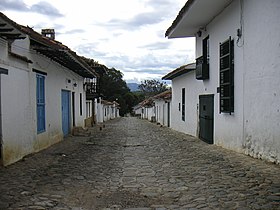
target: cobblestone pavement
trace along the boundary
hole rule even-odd
[[[64,141],[8,167],[0,169],[0,209],[6,210],[15,209],[32,209],[77,210],[92,209],[115,210],[119,209],[134,210],[197,209],[238,209],[242,210],[253,209],[280,209],[280,166],[258,160],[220,148],[216,146],[207,144],[193,137],[164,128],[140,119],[132,118],[122,118],[105,123],[105,127],[100,131],[98,127],[91,129],[92,135],[88,137],[69,137]]]

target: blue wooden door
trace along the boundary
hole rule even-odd
[[[62,128],[64,136],[65,136],[70,133],[70,92],[68,91],[62,90],[61,98],[62,110]]]

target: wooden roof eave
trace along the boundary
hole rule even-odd
[[[2,37],[6,39],[14,40],[19,39],[25,39],[26,37],[26,35],[19,30],[7,21],[2,17],[1,19],[0,17],[0,37]]]
[[[60,49],[56,49],[48,47],[37,46],[33,46],[32,49],[49,58],[54,61],[71,70],[81,76],[87,78],[95,78],[95,76],[93,72],[92,72],[77,60],[68,50]]]

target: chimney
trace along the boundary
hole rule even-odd
[[[52,40],[55,40],[55,30],[53,29],[43,29],[42,28],[41,33],[44,37],[47,37]]]

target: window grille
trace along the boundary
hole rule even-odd
[[[220,43],[220,113],[227,113],[231,114],[234,110],[234,43],[230,36],[229,39],[222,43]]]

